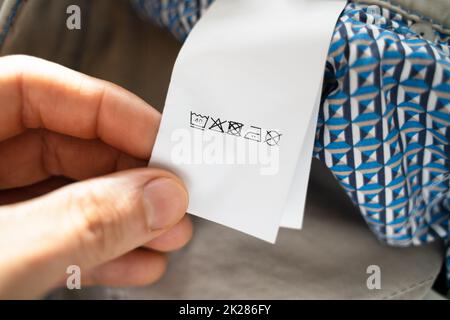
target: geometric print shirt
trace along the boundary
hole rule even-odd
[[[425,39],[419,30],[415,30],[413,21],[396,12],[380,6],[360,4],[349,2],[340,16],[334,30],[327,58],[321,104],[317,126],[314,152],[313,156],[324,162],[359,210],[370,228],[381,241],[394,246],[418,245],[441,239],[446,243],[447,282],[450,287],[450,36],[431,29],[432,34]],[[182,42],[189,32],[213,0],[132,0],[138,11],[155,23],[166,28]]]

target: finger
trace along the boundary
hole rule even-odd
[[[159,251],[164,252],[172,251],[180,249],[188,243],[192,237],[193,232],[193,228],[191,220],[187,215],[181,221],[169,230],[146,244],[145,247]]]
[[[2,110],[0,114],[0,141],[23,132],[27,128],[43,128],[63,134],[86,139],[98,138],[110,145],[133,156],[143,159],[149,158],[159,125],[160,114],[139,98],[126,90],[110,83],[87,76],[64,67],[41,59],[25,56],[9,56],[0,58],[0,98]]]
[[[121,152],[99,140],[86,140],[63,135],[44,130],[29,130],[17,136],[0,142],[0,155],[0,189],[15,188],[35,183],[46,179],[52,176],[64,176],[76,180],[80,180],[110,173],[120,170],[146,166],[147,161],[138,159]]]
[[[153,283],[162,277],[166,269],[167,263],[167,259],[164,254],[153,251],[141,249],[136,249],[114,260],[92,269],[85,272],[81,271],[82,279],[82,285],[128,286],[143,286]]]
[[[168,230],[179,222],[185,214],[187,203],[187,193],[181,182],[174,176],[166,171],[148,168],[125,171],[102,177],[72,184],[44,196],[16,205],[5,206],[0,209],[0,249],[2,253],[0,263],[3,271],[0,275],[0,293],[32,287],[50,289],[45,284],[53,284],[61,279],[68,265],[77,265],[82,269],[89,269],[116,258],[150,241]],[[27,289],[27,294],[32,294],[33,290]],[[13,284],[10,279],[17,279]]]
[[[52,177],[44,181],[24,187],[14,189],[4,190],[0,193],[0,205],[4,205],[11,204],[32,199],[50,192],[74,182],[72,180],[67,178],[61,177]]]

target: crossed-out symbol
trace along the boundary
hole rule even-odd
[[[208,128],[211,130],[220,132],[224,133],[223,125],[228,121],[221,121],[220,118],[214,119],[215,118],[211,118],[213,122],[213,124]]]
[[[243,127],[243,124],[238,122],[233,121],[229,121],[228,124],[229,124],[228,131],[227,133],[231,135],[237,136],[241,136],[241,132]]]
[[[270,131],[266,131],[265,142],[270,146],[280,145],[279,144],[279,142],[281,137],[281,133],[278,132],[273,130],[268,130]]]

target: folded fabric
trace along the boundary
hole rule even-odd
[[[419,23],[396,11],[384,6],[354,3],[349,2],[339,18],[333,34],[326,64],[324,86],[316,136],[314,155],[326,164],[352,200],[359,208],[368,225],[381,241],[394,246],[420,245],[440,238],[447,242],[447,278],[450,286],[450,158],[450,34],[434,28],[432,24],[425,21]],[[213,0],[132,0],[139,12],[159,25],[167,28],[182,42]]]

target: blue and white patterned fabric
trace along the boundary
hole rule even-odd
[[[182,41],[186,38],[192,28],[205,11],[214,0],[132,0],[133,3],[138,10],[144,17],[148,17],[159,26],[167,28],[176,38]]]
[[[403,246],[423,244],[442,238],[449,245],[450,231],[450,37],[435,31],[435,41],[425,40],[411,29],[413,22],[394,12],[378,6],[349,3],[341,15],[335,28],[328,55],[322,101],[317,128],[314,155],[326,164],[352,200],[359,208],[369,226],[380,239],[390,245]],[[158,24],[167,28],[180,40],[184,40],[195,23],[213,0],[134,0],[136,7]],[[446,250],[447,278],[450,286],[450,250]]]

